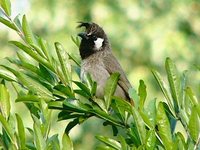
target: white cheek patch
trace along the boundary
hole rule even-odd
[[[91,32],[87,34],[88,36],[92,34],[92,32]]]
[[[99,49],[102,47],[104,39],[100,38],[96,38],[98,39],[94,41],[95,45],[96,48]]]

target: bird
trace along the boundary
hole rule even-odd
[[[97,84],[96,97],[101,98],[105,97],[104,96],[104,90],[106,83],[107,79],[114,73],[119,73],[120,75],[114,95],[115,96],[119,97],[127,101],[132,105],[134,105],[133,101],[130,97],[128,91],[132,87],[123,70],[120,64],[114,55],[113,56],[111,45],[107,36],[105,32],[102,27],[101,27],[97,24],[93,22],[79,22],[78,28],[84,27],[85,28],[85,32],[78,33],[78,35],[81,39],[79,50],[80,56],[82,61],[81,66],[81,71],[80,76],[83,81],[86,74],[90,74],[93,80],[97,82]]]

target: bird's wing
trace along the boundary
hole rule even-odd
[[[112,53],[110,53],[105,56],[104,57],[103,62],[106,69],[109,73],[110,74],[117,72],[120,73],[120,77],[118,83],[118,84],[124,91],[128,99],[129,98],[130,100],[128,92],[129,88],[131,88],[131,85],[126,76],[121,66],[114,56],[113,57]]]

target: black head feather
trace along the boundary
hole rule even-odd
[[[76,27],[78,28],[85,27],[87,29],[93,24],[89,22],[77,22],[80,24]]]
[[[84,59],[97,52],[105,49],[105,47],[107,47],[106,49],[109,49],[109,43],[106,35],[104,31],[100,26],[95,23],[85,22],[79,22],[78,28],[84,27],[86,28],[85,32],[77,34],[82,38],[81,40],[80,47],[79,47],[81,58]],[[103,41],[102,45],[100,49],[95,47],[95,40],[99,39],[97,38],[103,39]]]
[[[85,27],[86,30],[84,31],[89,34],[89,33],[92,34],[96,34],[97,36],[101,36],[101,37],[105,36],[105,33],[103,29],[98,25],[92,22],[77,22],[80,24],[76,27],[78,28]]]

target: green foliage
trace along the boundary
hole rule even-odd
[[[0,84],[0,102],[2,114],[6,119],[9,117],[10,113],[10,106],[11,108],[9,98],[9,96],[10,98],[9,93],[4,85],[5,84]]]
[[[120,75],[119,73],[115,73],[111,75],[106,84],[104,95],[105,103],[107,111],[108,110],[110,106],[112,98],[112,96],[114,93],[117,86],[117,83]]]
[[[1,8],[2,7],[5,12],[6,15],[10,16],[11,14],[11,4],[9,0],[1,0],[0,3]]]
[[[74,65],[79,68],[79,63],[75,57],[66,52],[60,43],[56,42],[55,47],[56,57],[51,54],[47,46],[47,42],[33,34],[25,16],[22,19],[22,24],[18,23],[10,18],[10,2],[7,0],[1,0],[1,9],[5,18],[1,18],[0,22],[8,27],[17,31],[23,42],[15,41],[9,42],[19,49],[16,60],[8,58],[10,65],[1,65],[0,74],[2,81],[0,85],[0,122],[2,126],[2,131],[0,134],[0,142],[3,149],[36,149],[40,150],[53,149],[73,149],[72,141],[69,137],[69,133],[76,125],[81,124],[86,121],[91,117],[95,117],[104,120],[103,126],[110,126],[113,130],[114,137],[107,137],[103,135],[97,135],[96,138],[107,146],[99,146],[99,149],[114,149],[118,150],[145,149],[196,149],[200,148],[200,104],[193,91],[186,83],[186,74],[180,75],[177,70],[175,65],[171,59],[167,58],[165,64],[168,81],[167,85],[156,70],[152,70],[153,74],[165,98],[162,102],[155,99],[147,99],[147,95],[146,86],[143,80],[140,80],[140,84],[138,90],[130,89],[130,96],[135,102],[135,107],[126,101],[118,97],[113,96],[120,75],[116,73],[112,74],[106,83],[104,99],[97,99],[95,95],[97,84],[91,79],[90,75],[86,76],[85,82],[72,80],[72,73],[75,73]],[[21,117],[17,114],[13,115],[10,111],[10,100],[9,93],[7,89],[7,83],[11,83],[17,94],[16,102],[23,102],[28,109],[33,121],[33,129],[26,128]],[[51,129],[52,113],[53,109],[59,111],[58,120],[70,120],[66,127],[62,137],[62,142],[59,142],[58,134],[50,135],[49,133]],[[178,121],[187,134],[174,130]],[[77,46],[79,45],[79,40],[72,37],[72,39]],[[28,138],[27,132],[32,136]],[[117,133],[123,132],[122,136]]]

